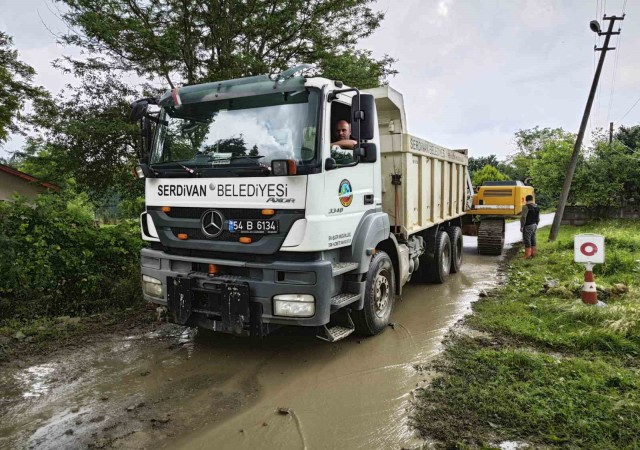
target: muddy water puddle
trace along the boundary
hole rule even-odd
[[[391,448],[412,447],[418,445],[408,425],[406,409],[410,406],[412,390],[428,381],[414,366],[427,362],[441,350],[441,340],[448,329],[467,313],[480,290],[493,287],[497,282],[497,257],[476,256],[475,238],[466,238],[463,272],[454,275],[443,285],[407,285],[394,311],[393,326],[374,338],[363,339],[353,335],[332,345],[318,340],[309,331],[291,329],[261,340],[239,338],[167,325],[152,333],[118,337],[80,349],[74,349],[24,367],[7,369],[0,373],[0,448],[219,448],[223,449],[276,448]],[[518,238],[517,224],[508,224],[507,242]]]
[[[479,290],[493,287],[496,282],[496,258],[477,257],[469,248],[465,256],[465,272],[457,274],[442,286],[409,285],[405,288],[402,299],[395,307],[392,327],[374,338],[363,339],[353,336],[332,345],[311,342],[281,343],[277,356],[266,361],[257,378],[261,395],[252,407],[242,411],[222,423],[180,438],[175,443],[181,448],[210,448],[214,441],[216,448],[242,449],[261,448],[399,448],[419,445],[408,425],[406,409],[410,407],[411,391],[427,380],[414,367],[429,361],[441,348],[440,342],[448,329],[468,311]],[[293,413],[281,414],[278,408],[284,408]]]
[[[58,359],[42,364],[6,370],[0,376],[0,448],[39,448],[46,449],[99,447],[142,448],[169,437],[174,433],[187,432],[191,429],[192,417],[203,415],[219,419],[245,405],[255,394],[255,374],[241,364],[220,364],[220,355],[214,360],[214,352],[203,351],[195,353],[194,331],[168,325],[158,333],[120,338],[62,355]],[[194,353],[204,357],[193,358]]]

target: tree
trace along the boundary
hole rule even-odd
[[[490,165],[485,165],[482,169],[478,171],[473,175],[472,182],[474,186],[479,186],[483,185],[487,181],[503,181],[509,179],[497,169]]]
[[[58,184],[71,177],[75,178],[79,189],[87,191],[94,199],[109,197],[115,193],[124,198],[134,198],[141,193],[142,187],[132,176],[131,171],[137,156],[137,140],[139,133],[138,126],[127,121],[131,101],[143,94],[127,86],[110,72],[97,74],[92,72],[85,74],[79,87],[68,96],[59,96],[55,99],[47,99],[35,102],[35,113],[30,116],[31,123],[40,130],[40,135],[30,139],[22,155],[22,165],[30,167],[30,172]]]
[[[18,60],[18,51],[12,48],[13,42],[11,37],[0,30],[0,146],[6,142],[10,133],[21,131],[16,123],[22,118],[21,111],[27,101],[46,96],[46,92],[42,87],[33,86],[32,81],[36,71],[30,66]]]
[[[593,148],[577,171],[574,186],[574,191],[576,202],[587,206],[604,207],[621,207],[631,203],[640,205],[640,159],[637,155],[637,147],[629,147],[625,142],[636,146],[640,143],[632,137],[640,127],[624,129],[623,140],[615,139],[609,144],[608,137],[602,134],[596,138]]]
[[[575,142],[574,135],[565,131],[561,128],[541,128],[537,126],[533,128],[525,130],[518,130],[515,134],[514,142],[517,148],[515,155],[518,155],[530,158],[537,158],[542,150],[545,144],[552,141],[564,140],[569,139]]]
[[[371,87],[385,81],[386,77],[395,73],[389,66],[395,61],[387,55],[376,61],[367,50],[356,50],[356,43],[372,34],[380,25],[385,15],[370,8],[371,0],[289,0],[285,2],[270,0],[213,0],[209,2],[162,0],[147,2],[140,0],[112,0],[99,2],[83,0],[58,0],[67,5],[68,11],[62,17],[73,30],[61,38],[63,42],[81,47],[92,53],[91,63],[96,67],[110,67],[147,77],[164,79],[170,86],[228,79],[277,71],[305,62],[317,64],[319,71],[359,87]]]
[[[548,145],[559,143],[572,145],[575,141],[575,135],[565,131],[561,128],[541,128],[537,126],[533,128],[525,130],[519,130],[515,133],[514,142],[517,150],[508,157],[507,161],[508,165],[505,171],[511,179],[525,181],[531,181],[532,184],[537,187],[539,182],[532,172],[531,168],[535,161],[541,158]],[[566,167],[562,171],[562,177],[566,171]],[[536,190],[537,200],[539,200],[538,192]]]
[[[640,125],[629,127],[621,126],[615,134],[614,138],[626,147],[627,151],[636,152],[640,150]]]
[[[496,155],[492,154],[488,156],[476,157],[469,157],[468,162],[468,168],[469,172],[472,177],[477,172],[483,169],[487,164],[494,167],[498,167],[499,162]]]
[[[544,142],[541,147],[537,152],[537,157],[533,159],[529,167],[529,173],[532,178],[538,200],[538,202],[546,206],[557,203],[561,192],[573,149],[574,141],[567,139],[557,139]],[[583,157],[578,162],[579,166],[583,160]],[[575,186],[572,192],[575,192]]]

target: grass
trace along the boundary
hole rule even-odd
[[[474,305],[474,314],[466,318],[465,327],[451,333],[447,340],[443,356],[431,368],[437,373],[432,383],[418,394],[412,419],[413,425],[422,436],[445,448],[489,448],[505,440],[525,441],[536,447],[621,449],[640,448],[640,234],[637,221],[601,221],[582,227],[563,227],[555,243],[547,243],[545,229],[539,232],[538,256],[531,261],[515,257],[504,266],[508,280],[502,287]],[[600,298],[608,302],[606,309],[583,305],[578,296],[583,282],[584,267],[573,263],[573,234],[596,233],[605,235],[606,263],[595,267],[595,274]],[[464,329],[474,329],[483,333],[463,333]]]

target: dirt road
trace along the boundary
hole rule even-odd
[[[375,338],[363,339],[353,336],[332,345],[299,330],[288,330],[261,340],[236,338],[166,325],[150,333],[115,337],[77,349],[62,350],[49,357],[29,362],[22,367],[9,366],[0,373],[0,448],[182,448],[199,449],[312,448],[396,448],[418,446],[406,421],[412,390],[426,381],[415,366],[429,361],[442,348],[440,343],[448,328],[470,311],[470,305],[481,291],[497,284],[497,257],[477,256],[475,238],[465,237],[464,271],[453,276],[444,285],[408,285],[396,306],[393,315],[394,326]],[[519,240],[518,223],[507,224],[507,242]],[[543,224],[550,224],[553,215],[544,215]]]

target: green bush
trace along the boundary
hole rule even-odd
[[[41,194],[30,204],[23,198],[0,203],[0,317],[0,324],[11,318],[20,319],[61,315],[83,315],[114,308],[123,308],[141,301],[139,269],[139,253],[143,243],[139,237],[139,226],[133,222],[126,222],[110,227],[98,227],[94,224],[92,207],[85,195],[67,191],[57,194]]]

